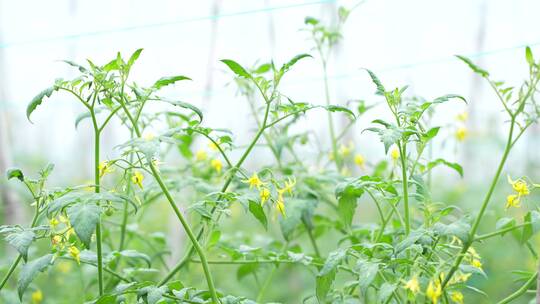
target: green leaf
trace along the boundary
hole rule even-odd
[[[34,260],[27,263],[23,266],[19,275],[18,284],[17,282],[18,288],[18,294],[20,299],[22,300],[23,295],[28,286],[39,272],[43,272],[48,266],[52,264],[53,258],[53,254],[48,254],[46,255]]]
[[[297,227],[302,223],[304,219],[306,220],[310,219],[313,215],[314,210],[317,204],[317,200],[299,199],[295,199],[291,198],[285,200],[285,210],[287,216],[281,217],[279,221],[281,230],[283,235],[286,240],[291,240],[294,232]]]
[[[319,303],[327,303],[326,299],[327,295],[329,292],[335,279],[336,271],[335,269],[324,275],[317,275],[316,280],[316,296]]]
[[[82,73],[86,73],[87,71],[88,70],[84,67],[72,61],[66,60],[60,60],[63,62],[73,67],[79,68],[77,69]]]
[[[536,211],[530,211],[525,215],[524,220],[524,224],[521,240],[522,244],[523,243],[527,242],[536,232],[540,231],[540,212]]]
[[[341,248],[331,252],[330,252],[322,268],[319,272],[318,276],[323,276],[327,274],[336,269],[337,269],[338,266],[343,260],[346,257],[347,251],[346,249],[341,249]]]
[[[378,133],[380,140],[383,144],[385,149],[385,153],[388,153],[389,148],[400,140],[403,134],[403,131],[399,129],[392,125],[388,125],[385,129],[377,128],[369,128],[365,130],[370,131]]]
[[[16,232],[7,235],[5,239],[11,245],[16,248],[23,258],[26,263],[27,259],[28,249],[32,243],[35,239],[36,235],[32,230],[24,230]]]
[[[506,217],[502,217],[504,218],[499,219],[496,224],[496,230],[500,230],[510,228],[515,226],[516,222],[514,218]],[[502,235],[504,235],[503,233]]]
[[[316,25],[319,23],[319,19],[318,21],[317,19],[313,17],[309,17],[309,16],[305,18],[304,22],[305,24]]]
[[[343,112],[351,116],[352,119],[355,119],[356,117],[354,113],[352,111],[345,107],[336,105],[330,105],[323,107],[327,110],[331,112]]]
[[[24,182],[24,176],[23,171],[17,168],[9,168],[6,173],[8,181],[9,179],[15,178],[19,179],[22,182]]]
[[[534,59],[533,54],[529,46],[527,46],[525,51],[526,59],[529,65],[532,66],[534,65]]]
[[[380,303],[386,303],[388,298],[389,298],[396,289],[397,287],[396,285],[391,283],[386,282],[382,284],[378,292],[378,299]]]
[[[371,70],[367,69],[366,70],[371,78],[372,82],[376,85],[377,88],[376,93],[378,95],[384,95],[386,91],[384,87],[379,79]]]
[[[50,97],[54,91],[56,91],[59,89],[55,86],[46,89],[42,91],[32,99],[32,100],[28,105],[26,111],[26,115],[28,120],[31,122],[30,117],[33,112],[37,107],[39,105],[42,103],[44,98],[46,97]]]
[[[127,65],[130,67],[132,66],[139,57],[141,53],[144,50],[141,48],[139,49],[138,49],[133,53],[128,61]]]
[[[434,127],[430,129],[423,134],[424,140],[426,142],[434,138],[438,133],[440,129],[440,127]]]
[[[427,172],[436,166],[440,165],[444,165],[450,168],[455,170],[462,178],[464,174],[462,166],[457,163],[449,162],[441,158],[431,161],[427,164],[426,168]]]
[[[451,99],[459,99],[467,103],[466,99],[463,96],[455,94],[448,94],[436,98],[430,103],[442,103],[450,100]]]
[[[118,257],[120,256],[132,259],[140,259],[144,261],[147,265],[149,268],[151,265],[151,258],[147,255],[143,253],[139,252],[135,250],[122,250],[124,251],[116,252],[118,251],[112,252],[113,255]]]
[[[456,57],[464,62],[476,73],[485,78],[489,77],[489,73],[476,65],[468,58],[460,55],[456,55]]]
[[[465,243],[469,241],[469,233],[471,225],[463,219],[458,221],[457,221],[447,225],[439,222],[434,225],[433,228],[436,232],[444,236],[455,236]]]
[[[280,74],[283,74],[289,71],[291,67],[295,64],[300,60],[307,57],[312,58],[312,56],[308,54],[299,54],[294,57],[282,66],[280,70]]]
[[[234,61],[229,59],[224,59],[220,61],[224,63],[225,63],[237,76],[247,78],[252,78],[252,77],[241,65]]]
[[[90,248],[91,237],[95,230],[100,217],[101,210],[99,206],[94,203],[83,203],[79,204],[75,204],[67,209],[67,214],[71,224],[80,240],[82,241],[87,248]]]
[[[356,267],[355,266],[356,270],[359,274],[358,280],[360,289],[364,292],[371,284],[375,278],[378,272],[379,268],[379,264],[377,263],[365,260],[358,260]]]
[[[264,210],[260,203],[256,202],[252,200],[248,200],[249,204],[249,210],[256,219],[262,224],[265,229],[267,229],[267,218],[264,212]]]
[[[184,102],[180,101],[175,101],[159,99],[166,102],[172,105],[187,109],[188,109],[194,112],[199,118],[199,122],[202,122],[203,118],[203,114],[201,110],[197,107],[189,103]]]
[[[352,224],[353,219],[357,205],[357,200],[364,192],[362,185],[355,182],[348,182],[340,184],[336,187],[336,196],[338,199],[338,213],[342,222],[346,228],[350,228]]]
[[[171,76],[167,77],[163,77],[156,81],[153,86],[156,89],[161,89],[162,87],[170,85],[182,80],[191,80],[191,78],[184,76]]]

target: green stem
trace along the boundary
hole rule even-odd
[[[333,155],[337,170],[340,171],[341,169],[341,161],[338,154],[336,136],[335,134],[333,118],[331,112],[327,112],[330,136]],[[330,104],[330,97],[328,80],[326,60],[322,57],[323,76],[325,93],[326,105],[329,106]]]
[[[402,144],[398,142],[398,147],[400,152],[400,156],[402,171],[403,198],[404,204],[404,211],[405,231],[405,235],[408,236],[410,232],[410,218],[408,188],[408,183],[407,170],[406,163],[407,165],[406,143]]]
[[[181,223],[192,244],[193,247],[199,256],[205,276],[210,294],[212,298],[212,302],[216,304],[220,303],[217,294],[209,268],[204,251],[201,247],[198,241],[198,237],[195,236],[190,226],[178,208],[174,199],[170,193],[167,187],[164,183],[159,172],[150,160],[148,164],[151,170],[152,174],[173,210],[176,216]],[[137,137],[141,138],[141,133],[136,122],[127,108],[124,102],[121,102],[124,111],[132,125],[134,131]]]
[[[243,154],[234,167],[233,170],[238,170],[246,159],[267,127],[268,118],[270,109],[270,102],[266,100],[266,108],[262,126],[258,131],[248,147]],[[194,248],[192,245],[187,251],[185,255],[173,269],[160,281],[158,285],[161,286],[167,282],[182,268],[188,263],[192,256],[194,252]],[[226,181],[221,189],[221,193],[223,193],[227,190],[233,179],[235,175],[233,171],[230,176]],[[204,227],[201,227],[197,235],[197,240],[201,239],[204,233]],[[211,211],[212,216],[216,210],[216,206]]]
[[[506,228],[495,231],[496,232],[489,233],[475,237],[474,242],[480,241],[496,236],[501,235],[508,232],[515,230],[527,225],[527,223],[522,223],[524,224],[521,224]]]
[[[305,222],[304,225],[306,229],[311,243],[315,252],[316,256],[316,257],[320,258],[321,256],[320,251],[317,244],[312,232],[312,230]]]
[[[538,276],[538,272],[537,272],[529,278],[519,289],[507,297],[502,300],[497,303],[499,304],[506,304],[511,302],[527,292],[528,287],[536,280]]]
[[[21,258],[22,260],[22,256],[20,253],[14,262],[13,262],[8,271],[0,283],[0,291],[3,288],[13,273],[20,262]],[[38,207],[39,209],[39,205],[36,201],[36,210],[30,227],[32,228],[36,225],[39,214]],[[36,199],[35,195],[33,199]]]
[[[484,199],[479,212],[469,232],[469,240],[463,244],[463,247],[460,253],[456,258],[454,263],[444,280],[442,284],[443,289],[448,283],[452,277],[459,267],[467,252],[473,242],[475,234],[478,229],[479,225],[489,203],[497,183],[499,179],[505,164],[510,151],[512,147],[512,143],[513,135],[515,124],[515,116],[512,116],[511,123],[506,145],[501,159],[488,191]]]
[[[90,108],[90,112],[94,129],[94,185],[95,193],[100,193],[100,172],[99,168],[100,158],[100,130],[98,126],[94,110]],[[102,296],[104,292],[103,275],[103,258],[102,245],[101,216],[100,216],[97,223],[96,228],[96,236],[97,258],[98,281],[99,295]]]

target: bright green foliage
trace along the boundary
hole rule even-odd
[[[304,20],[318,55],[299,54],[281,65],[271,61],[248,66],[229,59],[222,60],[241,98],[245,98],[252,112],[253,132],[247,139],[236,138],[232,132],[204,120],[203,111],[190,103],[162,98],[160,89],[179,89],[186,76],[163,77],[147,86],[131,81],[130,74],[143,49],[136,50],[126,61],[120,53],[104,64],[66,62],[80,73],[73,80],[60,79],[36,96],[27,107],[27,118],[48,98],[68,93],[85,111],[74,118],[76,128],[91,128],[94,146],[92,158],[87,160],[93,169],[93,181],[50,188],[46,182],[54,167],[48,164],[35,179],[17,169],[9,169],[6,178],[28,190],[28,203],[35,213],[30,224],[0,226],[0,235],[19,253],[4,276],[0,289],[17,291],[24,304],[32,301],[30,293],[42,284],[37,275],[46,270],[55,275],[66,275],[81,284],[81,299],[90,303],[265,303],[269,302],[346,303],[458,303],[462,292],[467,300],[473,293],[483,295],[476,282],[490,279],[477,250],[495,236],[514,237],[537,259],[533,236],[540,230],[540,212],[529,196],[540,186],[526,177],[509,178],[507,206],[490,202],[505,200],[493,196],[515,143],[530,126],[538,121],[540,110],[534,99],[540,79],[540,67],[527,47],[524,58],[529,67],[529,79],[518,89],[490,79],[491,75],[463,56],[457,57],[490,84],[508,117],[508,137],[501,161],[481,204],[459,208],[439,199],[443,189],[433,186],[432,171],[441,170],[458,179],[466,174],[460,164],[435,154],[433,148],[456,139],[448,134],[449,126],[437,124],[433,118],[439,104],[467,102],[460,95],[450,94],[428,99],[408,95],[407,87],[393,88],[369,69],[365,81],[374,86],[376,95],[347,103],[332,102],[328,89],[327,67],[329,55],[341,39],[341,30],[351,11],[340,8],[337,26],[328,26],[313,17]],[[322,62],[326,100],[323,105],[293,100],[280,87],[288,72],[298,65]],[[369,160],[344,139],[354,125],[380,102],[387,111],[385,116],[372,121],[367,129],[354,135],[379,137],[381,161]],[[325,111],[329,116],[330,145],[325,146],[315,133],[295,126],[314,110]],[[116,158],[102,159],[101,136],[112,120],[127,130],[129,136],[114,144]],[[503,209],[521,208],[522,216],[514,217],[511,212],[497,220],[490,233],[481,223],[489,207]],[[300,272],[311,287],[297,295],[273,286]],[[525,294],[538,274],[527,271],[518,273],[525,284],[500,303],[506,303]],[[170,217],[183,238],[169,239],[162,233]],[[264,162],[245,165],[259,151],[269,152]],[[346,117],[346,126],[333,124],[335,115]],[[229,290],[234,280],[247,294]],[[66,263],[79,269],[60,273]]]

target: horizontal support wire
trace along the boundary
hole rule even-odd
[[[142,30],[154,28],[166,27],[189,23],[210,20],[214,20],[231,17],[242,16],[296,8],[315,5],[337,2],[339,0],[319,0],[317,1],[313,1],[301,3],[270,7],[227,13],[205,16],[195,17],[157,23],[145,24],[122,27],[111,29],[73,34],[49,37],[23,41],[8,42],[0,44],[0,49],[4,49],[38,44],[60,42],[65,41],[76,40],[90,37],[101,36],[119,33]]]

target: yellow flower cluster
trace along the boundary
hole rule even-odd
[[[530,194],[529,188],[527,184],[523,179],[519,179],[515,181],[509,176],[507,176],[508,182],[512,187],[515,192],[514,194],[511,194],[507,196],[506,203],[506,209],[513,207],[519,208],[521,205],[521,201],[522,197],[524,197]]]
[[[67,247],[67,251],[76,262],[80,265],[80,250],[73,244],[69,242],[70,237],[75,234],[75,232],[68,219],[62,215],[57,216],[49,220],[49,225],[50,223],[52,233],[51,240],[52,245],[55,250],[59,252],[63,252]],[[57,230],[56,229],[60,224],[64,224],[64,228]]]
[[[285,182],[283,187],[276,187],[277,196],[274,201],[276,210],[283,215],[281,216],[286,216],[285,207],[285,203],[284,194],[293,195],[293,189],[296,184],[296,180],[289,178]],[[253,173],[252,176],[246,179],[242,180],[242,182],[248,184],[250,189],[255,188],[259,189],[259,194],[261,205],[264,205],[267,201],[271,200],[271,193],[270,189],[265,185],[268,184],[264,182],[258,177],[257,173]]]
[[[221,160],[217,158],[212,158],[209,163],[210,167],[218,174],[222,174],[221,173],[223,169],[223,164]],[[203,162],[207,160],[209,157],[207,152],[204,149],[200,149],[195,152],[195,161],[199,162]],[[217,145],[211,142],[209,145],[210,149],[214,151],[218,151],[219,150]]]
[[[468,114],[467,112],[463,112],[459,114],[458,114],[456,118],[462,125],[457,128],[455,134],[456,139],[459,141],[464,141],[468,136],[468,129],[463,125],[468,119]]]
[[[433,279],[429,282],[425,292],[425,295],[429,300],[432,304],[437,304],[442,295],[442,288],[441,283],[444,279],[445,275],[441,273],[438,279]],[[410,291],[414,295],[420,293],[421,289],[417,276],[411,277],[408,281],[404,282],[403,289]],[[450,280],[449,284],[462,283],[466,282],[471,275],[472,274],[464,274],[459,272]],[[454,303],[460,304],[464,304],[464,297],[462,293],[458,291],[454,291],[450,293],[450,297]]]
[[[481,257],[480,256],[475,249],[471,246],[467,251],[466,260],[470,262],[471,266],[476,267],[474,268],[482,269]]]

